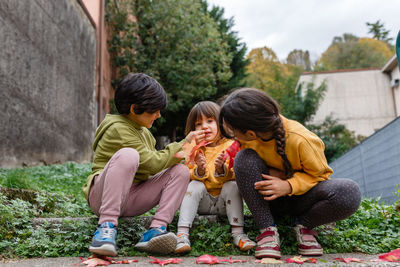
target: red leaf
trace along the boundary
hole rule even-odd
[[[306,258],[305,262],[315,263],[314,264],[318,261],[317,260],[316,258]]]
[[[393,262],[400,262],[400,248],[396,249],[391,251],[391,252],[383,254],[379,256],[379,259],[386,261]]]
[[[107,266],[111,264],[110,262],[99,258],[92,258],[90,259],[85,260],[80,264],[85,264],[89,266],[87,267],[103,266]]]
[[[148,257],[153,259],[154,260],[149,262],[149,263],[156,264],[158,264],[162,266],[170,264],[178,264],[184,261],[182,259],[174,258],[170,258],[166,260],[160,260],[154,257],[150,256]]]
[[[295,260],[295,258],[290,258],[286,259],[287,264],[288,263],[292,263],[303,264],[303,261]]]
[[[228,169],[232,168],[234,163],[234,159],[236,155],[240,149],[240,143],[238,141],[234,141],[225,151],[225,159],[228,158],[229,158],[229,164]]]
[[[196,259],[196,264],[200,263],[205,264],[210,264],[210,265],[214,264],[218,264],[220,261],[221,260],[217,257],[210,255],[206,254],[201,256]]]
[[[139,261],[135,259],[131,260],[123,260],[117,261],[109,257],[94,254],[85,260],[84,258],[80,257],[80,258],[82,262],[79,264],[74,264],[76,265],[87,264],[88,266],[89,267],[102,266],[106,266],[112,264],[129,264],[133,262],[137,262]]]
[[[236,263],[247,262],[247,260],[235,260],[231,258],[227,259],[221,259],[215,256],[210,255],[206,254],[201,256],[196,259],[196,264],[200,264],[199,263],[203,264],[207,264],[211,265],[220,263],[221,262]]]
[[[360,262],[360,263],[364,261],[358,258],[334,258],[334,260],[336,260],[341,261],[346,263],[355,262]]]
[[[112,264],[129,264],[134,262],[138,262],[138,261],[137,259],[129,260],[125,260],[127,259],[119,261],[114,261],[113,259]]]
[[[196,145],[196,143],[194,139],[193,139],[191,143],[190,143],[187,142],[183,144],[183,150],[175,154],[174,157],[183,158],[185,158],[185,164],[189,166],[194,165],[194,160],[197,154],[200,149],[208,144],[206,141],[202,141],[200,144]]]

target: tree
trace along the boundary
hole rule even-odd
[[[282,102],[283,110],[283,114],[288,117],[293,119],[305,125],[307,125],[317,111],[319,106],[323,99],[327,89],[325,82],[315,88],[315,84],[312,82],[305,84],[298,84]],[[304,91],[303,89],[304,85],[306,87]]]
[[[303,84],[297,85],[298,80],[303,70],[300,66],[281,64],[273,50],[266,47],[253,49],[250,53],[248,57],[250,61],[248,68],[249,77],[248,78],[248,84],[253,87],[260,89],[266,92],[280,104],[282,114],[301,123],[306,124],[312,118],[324,96],[326,89],[325,82],[316,88],[314,88],[314,83]],[[306,86],[306,90],[303,90],[303,86]]]
[[[308,51],[305,51],[296,49],[292,51],[291,51],[288,56],[286,62],[287,60],[287,64],[289,64],[301,67],[304,71],[310,71],[311,69],[311,65],[310,56]]]
[[[228,44],[228,48],[230,55],[231,53],[232,60],[230,64],[230,69],[232,73],[232,76],[227,83],[217,85],[218,89],[216,99],[226,94],[230,89],[244,87],[246,83],[245,79],[247,76],[246,70],[246,66],[249,64],[249,60],[245,58],[247,48],[245,43],[241,42],[239,37],[237,36],[237,32],[232,30],[234,23],[234,18],[224,18],[225,9],[214,5],[210,11],[206,0],[202,0],[202,6],[205,13],[210,15],[215,21],[218,26],[219,31],[222,39]]]
[[[344,34],[343,37],[335,37],[332,43],[322,55],[315,68],[315,70],[321,71],[322,70],[335,70],[344,69],[361,68],[382,67],[385,62],[393,55],[393,52],[385,42],[371,38],[359,38],[351,34]]]
[[[365,137],[360,135],[356,136],[354,132],[349,130],[342,124],[340,124],[334,119],[329,115],[322,124],[316,125],[308,125],[308,128],[320,137],[323,141],[325,145],[325,155],[328,161],[331,162],[349,150],[356,145],[360,143]]]
[[[168,97],[168,106],[162,116],[166,119],[156,121],[155,128],[158,135],[169,135],[173,141],[177,134],[182,136],[186,117],[191,107],[200,100],[209,99],[217,94],[217,86],[228,82],[232,75],[230,64],[232,60],[228,44],[222,39],[215,21],[209,16],[203,12],[200,1],[178,0],[153,1],[149,0],[136,0],[134,1],[108,1],[107,8],[107,21],[112,33],[112,38],[110,42],[110,51],[113,56],[114,65],[119,69],[121,76],[129,72],[143,72],[150,75],[159,81],[165,89]],[[124,8],[118,8],[121,3],[125,3]]]
[[[390,31],[385,29],[384,27],[384,23],[381,23],[378,19],[375,23],[371,23],[367,22],[366,24],[369,28],[368,34],[369,33],[371,33],[375,39],[385,42],[391,46],[391,41],[394,39],[390,37],[388,37],[390,32]]]
[[[278,58],[273,50],[267,47],[257,48],[251,50],[247,58],[250,62],[247,68],[248,75],[247,80],[248,85],[257,88],[266,90],[271,84],[279,82],[277,75],[286,76],[287,72],[286,66],[279,62]]]

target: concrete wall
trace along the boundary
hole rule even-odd
[[[313,81],[316,86],[320,85],[324,81],[326,81],[327,89],[326,95],[313,119],[313,123],[321,123],[329,115],[331,115],[348,128],[358,134],[369,136],[382,127],[394,119],[396,116],[392,89],[391,89],[389,76],[378,70],[342,71],[311,74],[302,75],[299,80],[299,83],[305,83]]]
[[[385,203],[394,203],[398,198],[392,193],[396,192],[396,185],[400,185],[400,117],[399,117],[354,148],[330,164],[334,171],[332,177],[341,178],[350,178],[357,182],[362,192],[363,196],[374,198],[380,197]]]
[[[36,164],[41,162],[52,163],[70,161],[82,162],[91,160],[91,148],[95,126],[95,113],[96,35],[95,29],[77,0],[0,0],[0,7],[0,95],[1,107],[0,126],[0,166],[7,167]]]

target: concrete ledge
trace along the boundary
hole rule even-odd
[[[34,226],[37,226],[47,224],[53,225],[54,227],[58,227],[66,221],[77,221],[88,222],[92,220],[97,220],[97,215],[92,217],[76,217],[54,218],[34,218],[32,222]],[[138,216],[134,217],[123,217],[119,219],[125,221],[128,225],[135,224],[139,224],[147,229],[150,225],[153,218],[153,216]],[[216,215],[199,215],[201,216],[196,216],[194,221],[202,220],[206,220],[211,223],[219,222],[223,222],[223,218]],[[245,216],[249,218],[252,216]]]

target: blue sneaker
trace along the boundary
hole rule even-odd
[[[135,246],[136,249],[142,251],[150,253],[161,254],[167,254],[171,253],[175,250],[177,243],[177,239],[176,235],[167,231],[165,226],[161,226],[160,228],[151,228],[145,232],[140,240]]]
[[[105,222],[99,226],[94,234],[91,245],[90,244],[89,251],[91,252],[100,255],[111,256],[115,256],[117,255],[117,251],[116,242],[117,231],[113,223],[109,222]]]

